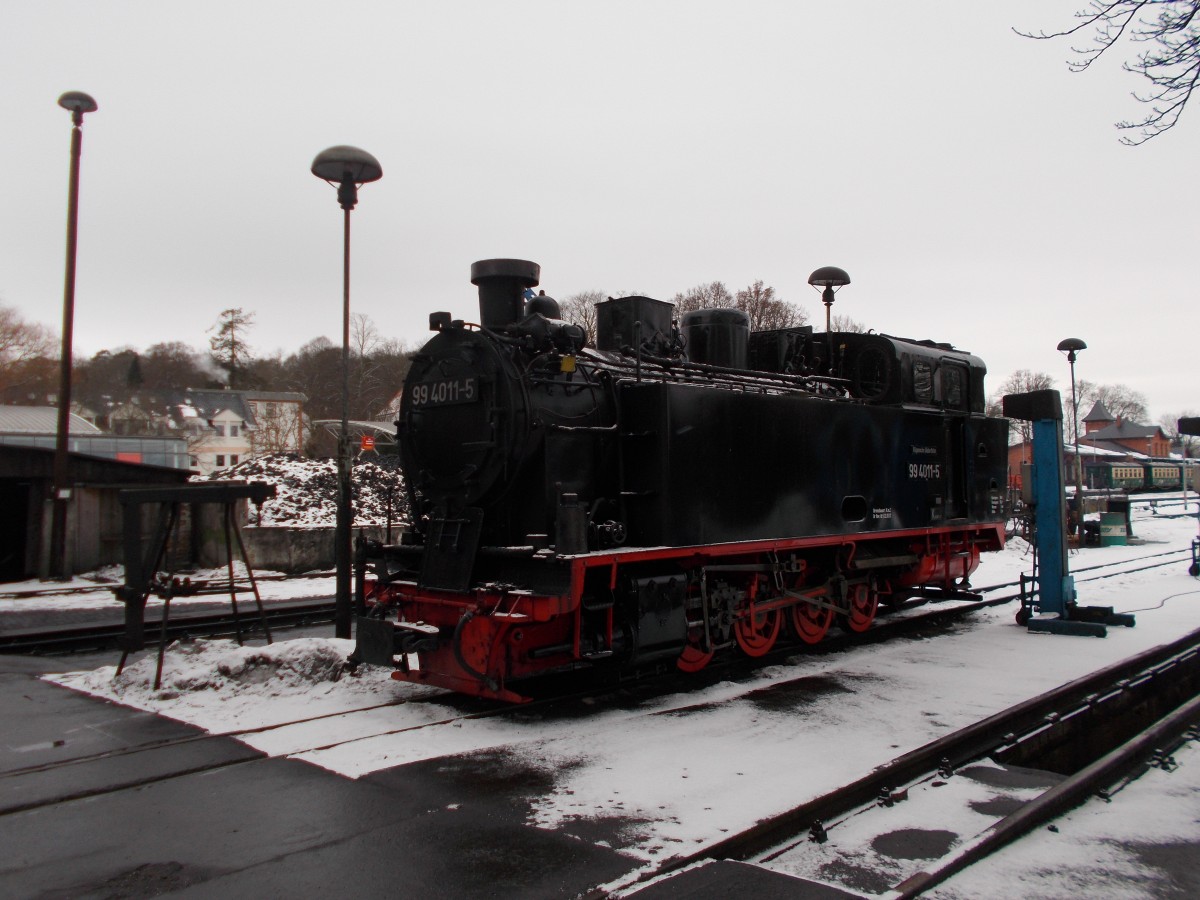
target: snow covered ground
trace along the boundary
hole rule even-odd
[[[647,863],[686,852],[841,785],[900,754],[1060,683],[1200,628],[1200,581],[1187,575],[1188,556],[1169,566],[1094,580],[1085,571],[1076,575],[1080,602],[1136,613],[1136,628],[1111,628],[1106,639],[1031,634],[1014,623],[1015,604],[983,610],[945,636],[891,641],[827,656],[798,654],[749,678],[644,701],[632,708],[598,710],[591,718],[520,717],[465,719],[439,690],[393,682],[385,671],[367,668],[357,677],[343,676],[335,662],[349,651],[349,643],[313,638],[242,649],[226,641],[200,641],[168,652],[162,690],[152,691],[153,659],[143,659],[114,679],[114,667],[49,676],[56,683],[222,733],[239,732],[238,739],[269,754],[294,756],[351,778],[405,763],[496,748],[553,777],[553,789],[530,799],[529,820],[537,826],[566,829],[600,821],[616,835],[611,845]],[[1140,503],[1133,522],[1139,545],[1085,549],[1071,554],[1072,569],[1171,550],[1186,550],[1197,533],[1196,518],[1154,516]],[[1200,840],[1197,792],[1185,790],[1177,801],[1191,811],[1145,824],[1137,817],[1148,811],[1132,803],[1126,817],[1132,827]],[[1016,539],[1001,553],[988,556],[972,580],[978,586],[1014,581],[1029,565],[1027,545]],[[1081,866],[1096,853],[1084,810],[1075,845]],[[986,878],[946,897],[988,896]],[[1144,896],[1122,881],[1122,889],[1104,896]]]

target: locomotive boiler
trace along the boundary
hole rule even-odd
[[[693,672],[727,649],[761,657],[783,638],[816,644],[835,623],[854,632],[869,629],[880,603],[894,603],[916,592],[962,589],[984,552],[1002,547],[1008,422],[984,415],[983,361],[946,344],[871,333],[814,332],[811,326],[750,333],[746,314],[730,309],[694,311],[676,319],[673,305],[640,295],[607,300],[596,306],[596,336],[561,319],[556,301],[531,291],[540,281],[540,266],[524,260],[496,259],[474,263],[470,274],[479,296],[479,321],[471,324],[440,311],[429,316],[434,335],[414,357],[402,393],[397,438],[414,522],[398,544],[361,544],[359,595],[368,611],[358,619],[356,660],[395,667],[395,678],[508,701],[521,701],[520,679],[584,666],[634,667],[665,660]]]

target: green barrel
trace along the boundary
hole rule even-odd
[[[1100,546],[1122,546],[1127,544],[1125,514],[1117,512],[1100,513]]]

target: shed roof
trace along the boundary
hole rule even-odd
[[[1095,430],[1084,437],[1090,440],[1110,440],[1117,441],[1121,440],[1153,438],[1159,436],[1161,429],[1156,425],[1143,425],[1122,421],[1111,424],[1101,429]]]
[[[30,406],[0,406],[0,433],[15,434],[56,434],[58,427],[58,409],[54,407]],[[102,434],[102,430],[72,412],[69,417],[68,433],[79,434]]]

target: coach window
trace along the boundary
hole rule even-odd
[[[921,403],[930,403],[933,399],[933,371],[931,363],[926,360],[916,360],[913,364],[913,378],[914,400]]]
[[[941,369],[942,383],[942,399],[944,407],[951,409],[966,409],[965,377],[963,368],[956,365],[943,365]]]

